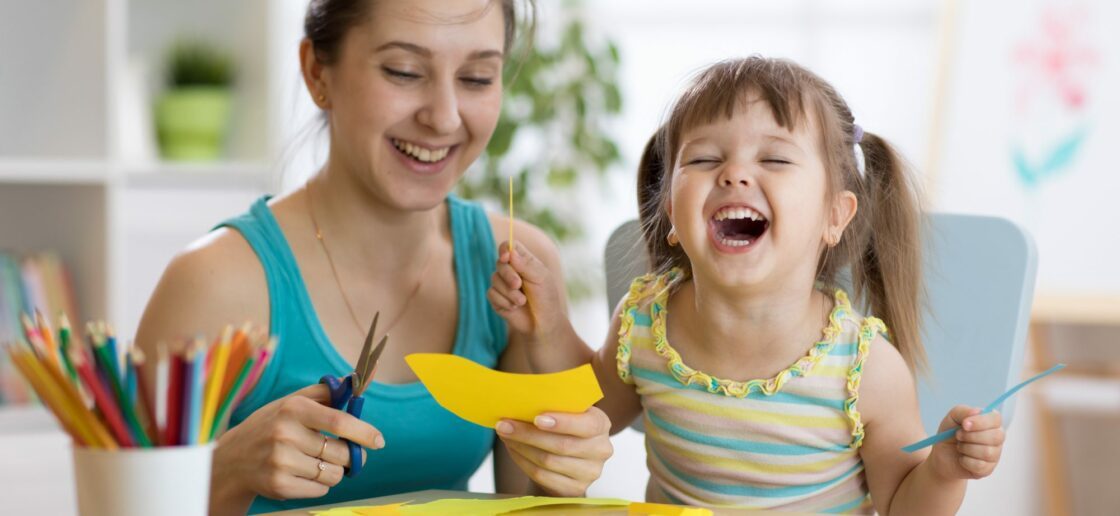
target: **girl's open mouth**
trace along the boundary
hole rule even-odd
[[[717,249],[724,252],[735,253],[745,252],[752,247],[768,230],[769,222],[760,212],[749,207],[741,206],[726,206],[717,210],[709,221],[710,235]]]

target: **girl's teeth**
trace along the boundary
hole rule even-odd
[[[747,240],[736,240],[725,238],[721,238],[720,241],[722,245],[730,247],[744,247],[750,245],[751,241]]]

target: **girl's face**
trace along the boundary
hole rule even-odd
[[[502,97],[504,21],[500,2],[488,0],[377,0],[367,21],[350,29],[341,43],[336,63],[321,68],[322,92],[327,99],[332,140],[330,160],[341,160],[344,169],[358,172],[358,180],[382,201],[397,208],[410,210],[427,209],[441,203],[470,164],[477,159],[492,135],[499,116]]]
[[[687,130],[682,135],[672,178],[669,215],[695,275],[724,286],[778,289],[790,287],[790,280],[815,280],[818,258],[828,238],[843,229],[855,211],[855,197],[849,192],[841,192],[839,204],[826,202],[826,171],[819,147],[817,121],[811,116],[793,131],[779,126],[766,102],[751,94],[730,119],[719,120]]]

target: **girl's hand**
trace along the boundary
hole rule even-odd
[[[604,463],[613,455],[613,448],[609,440],[610,420],[604,412],[595,406],[580,414],[558,413],[547,413],[537,416],[533,424],[512,420],[503,420],[496,426],[497,434],[507,448],[513,461],[533,482],[551,496],[572,497],[584,497],[588,486],[600,476]]]
[[[384,446],[384,440],[379,431],[371,425],[344,412],[329,407],[329,393],[326,385],[313,385],[265,405],[240,424],[226,432],[219,440],[213,460],[211,514],[244,514],[255,496],[259,495],[278,500],[321,497],[340,481],[350,461],[347,444],[337,438],[327,438],[322,431],[346,438],[366,448],[378,449]],[[320,460],[325,467],[320,470]]]
[[[939,432],[959,425],[954,439],[947,440],[935,445],[928,459],[936,473],[947,479],[979,479],[990,475],[994,470],[1000,458],[1005,437],[1005,433],[1001,426],[1002,422],[1001,415],[996,411],[986,414],[981,414],[981,409],[961,405],[954,407],[940,424]]]
[[[563,293],[557,291],[549,269],[522,244],[515,241],[514,252],[510,255],[508,242],[503,242],[499,248],[499,259],[487,293],[487,298],[496,311],[507,323],[512,333],[527,335],[542,335],[556,330],[566,321],[562,301]]]

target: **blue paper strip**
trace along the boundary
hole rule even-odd
[[[1053,373],[1065,367],[1065,364],[1059,363],[1049,369],[1034,376],[1020,383],[1001,395],[983,409],[982,414],[989,413],[997,408],[1009,398],[1023,388],[1029,384]],[[931,446],[934,444],[947,440],[953,436],[960,427],[958,426],[946,430],[909,445],[902,448],[903,452],[910,453]]]

